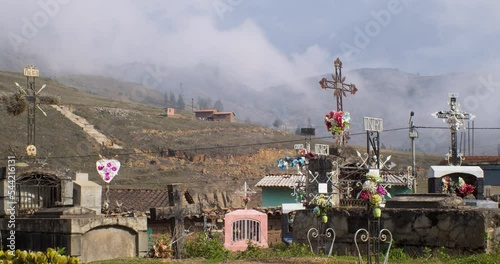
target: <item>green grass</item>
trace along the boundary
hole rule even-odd
[[[221,260],[220,261],[200,258],[187,258],[176,260],[153,259],[147,258],[129,258],[92,262],[92,264],[129,264],[127,263],[147,264],[171,262],[186,263],[346,263],[358,263],[358,258],[353,256],[334,256],[330,257],[314,256],[264,256],[262,255],[258,256],[254,255],[245,258]],[[435,256],[415,258],[408,258],[404,259],[396,258],[389,258],[388,263],[405,264],[500,264],[500,255],[476,254],[477,255],[452,257],[453,256],[443,256],[440,258]],[[383,262],[383,258],[381,258],[381,263]],[[363,261],[367,261],[365,257]]]

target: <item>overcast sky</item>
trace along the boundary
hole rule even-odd
[[[135,1],[129,0],[86,1],[66,0],[14,1],[0,0],[2,7],[0,11],[0,58],[17,58],[19,62],[29,61],[58,71],[67,70],[85,73],[97,73],[105,66],[116,66],[130,62],[141,62],[170,67],[190,67],[201,63],[218,67],[221,71],[257,89],[282,83],[286,80],[323,74],[332,71],[332,62],[337,56],[342,59],[347,70],[370,67],[389,67],[423,75],[434,75],[451,72],[476,71],[489,73],[498,68],[500,33],[500,1],[430,1],[414,0],[364,1],[234,0],[178,0]]]

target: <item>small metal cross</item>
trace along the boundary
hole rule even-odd
[[[247,199],[249,199],[249,194],[253,194],[257,192],[251,190],[248,186],[246,181],[244,184],[243,190],[240,190],[235,193],[243,194],[244,196],[245,205],[245,209],[247,209]]]

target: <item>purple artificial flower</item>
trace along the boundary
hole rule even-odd
[[[377,189],[377,193],[383,196],[385,196],[387,193],[386,189],[382,186],[378,186]]]

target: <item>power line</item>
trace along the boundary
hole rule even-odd
[[[305,139],[301,138],[299,139],[286,140],[278,141],[273,141],[258,143],[253,143],[233,145],[214,146],[202,147],[179,149],[170,149],[175,152],[181,151],[179,152],[197,151],[202,150],[225,149],[233,148],[248,147],[270,145],[288,143],[297,142],[301,142]],[[65,156],[61,156],[47,157],[50,159],[62,159],[85,158],[89,158],[98,157],[102,153],[94,153],[96,154],[79,155]],[[114,156],[126,156],[145,155],[158,154],[158,151],[145,151],[140,153],[135,152],[117,153],[111,154]],[[404,130],[408,130],[410,127],[398,127],[400,128],[385,129],[380,133],[387,132],[391,132]],[[415,126],[415,128],[426,129],[449,129],[449,127],[422,126]],[[500,130],[500,127],[488,127],[480,128],[476,127],[472,129],[487,130]],[[366,131],[364,132],[350,133],[350,136],[354,136],[365,135]],[[317,137],[311,139],[316,140],[329,139],[333,136],[326,136],[324,137]],[[2,158],[1,160],[7,160],[7,158]]]
[[[500,130],[500,127],[470,127],[467,129],[474,130]],[[445,127],[429,126],[415,126],[415,128],[432,129],[445,129],[449,130],[450,129],[449,127]]]

